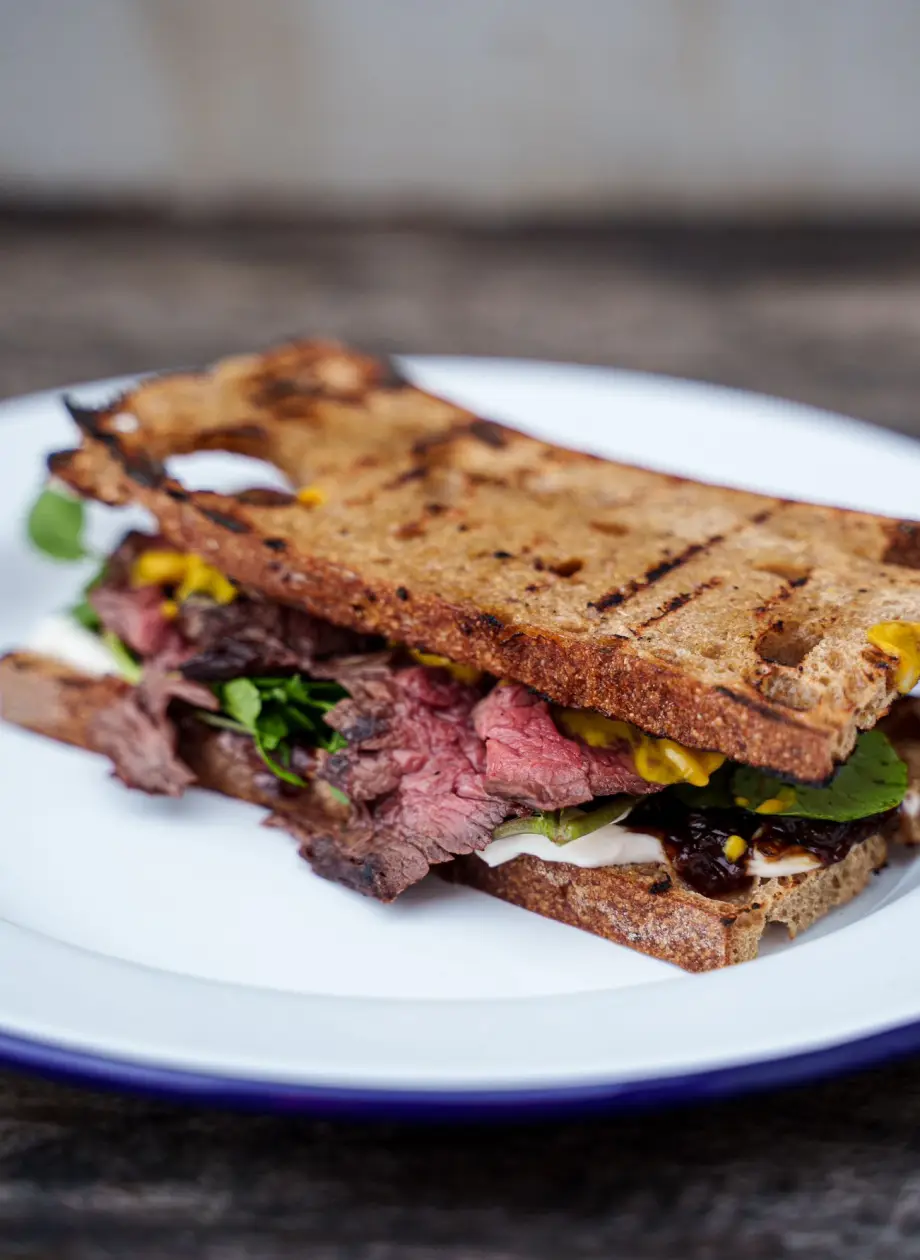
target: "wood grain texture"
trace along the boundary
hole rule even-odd
[[[526,1126],[429,1130],[227,1115],[54,1086],[8,1074],[0,1079],[0,1254],[50,1260],[176,1260],[188,1256],[217,1260],[603,1260],[714,1260],[723,1256],[799,1260],[920,1258],[917,1162],[920,1128],[920,1060],[831,1083],[660,1115],[585,1118]],[[428,232],[182,226],[17,221],[0,224],[0,392],[7,394],[148,367],[203,363],[224,353],[317,327],[376,349],[531,355],[605,362],[715,380],[841,409],[920,436],[920,231],[646,232],[461,236]]]

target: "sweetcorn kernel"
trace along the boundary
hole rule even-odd
[[[765,800],[757,806],[755,812],[766,815],[778,814],[786,810],[795,804],[796,798],[794,790],[790,788],[782,788],[776,796]]]
[[[166,620],[174,620],[178,617],[179,611],[179,605],[176,600],[168,599],[162,602],[160,606],[160,612],[162,617]]]
[[[315,507],[320,506],[326,502],[327,496],[325,492],[318,487],[306,486],[297,491],[296,497],[300,504],[306,507]]]
[[[732,862],[737,862],[747,850],[747,844],[743,838],[737,834],[731,834],[723,845],[723,852],[726,858]]]

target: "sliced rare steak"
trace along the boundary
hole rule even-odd
[[[243,595],[230,604],[216,605],[207,600],[190,599],[183,607],[177,624],[183,637],[191,646],[191,653],[181,666],[184,677],[202,682],[228,681],[233,678],[290,670],[309,673],[316,660],[336,654],[361,652],[380,642],[314,617],[303,610]]]
[[[489,794],[484,785],[484,746],[472,727],[471,712],[481,696],[481,689],[454,681],[446,671],[418,666],[401,667],[392,652],[327,662],[319,672],[340,682],[351,693],[327,715],[327,723],[351,742],[340,753],[318,753],[317,776],[345,792],[353,803],[352,818],[340,827],[319,826],[286,816],[276,824],[289,827],[300,840],[303,853],[320,874],[383,900],[390,900],[425,874],[429,867],[457,855],[483,849],[491,841],[493,828],[517,810],[513,804]]]
[[[178,797],[195,782],[195,775],[177,753],[178,735],[176,726],[167,709],[174,698],[204,709],[215,709],[219,706],[211,691],[158,668],[146,669],[142,681],[111,706],[100,711],[93,722],[94,745],[111,759],[116,777],[127,786],[149,793]]]
[[[146,587],[135,589],[116,586],[107,579],[99,587],[89,592],[88,598],[106,630],[112,632],[141,658],[164,655],[175,658],[187,655],[187,646],[173,623],[164,618],[162,611],[163,595],[158,587]]]
[[[347,819],[335,822],[317,813],[274,812],[267,821],[267,825],[285,830],[298,841],[300,853],[317,875],[384,902],[390,902],[426,875],[432,864],[447,860],[451,855],[435,844],[409,840],[398,834],[385,833],[368,810],[355,808]]]
[[[494,688],[457,682],[448,671],[407,663],[405,652],[370,650],[380,643],[244,591],[228,605],[194,597],[184,603],[175,622],[162,616],[163,589],[130,587],[130,567],[137,555],[160,540],[134,534],[124,539],[93,599],[104,621],[144,659],[143,680],[127,700],[104,718],[101,736],[123,782],[147,791],[178,795],[194,778],[177,753],[174,699],[196,708],[217,707],[208,683],[290,669],[338,682],[350,693],[325,718],[347,740],[345,749],[332,753],[294,747],[292,770],[345,792],[351,804],[347,820],[307,807],[314,794],[281,784],[271,789],[277,802],[272,824],[291,829],[317,873],[388,901],[423,876],[431,865],[486,848],[497,824],[530,808],[553,809],[620,792],[643,793],[654,789],[636,774],[628,746],[597,750],[558,732],[546,704],[518,683]]]
[[[180,668],[185,678],[203,683],[286,670],[308,672],[315,659],[335,654],[362,652],[379,645],[379,641],[315,618],[305,611],[261,599],[256,593],[243,592],[229,604],[219,605],[207,597],[194,596],[183,603],[176,620],[164,615],[164,590],[158,586],[132,587],[131,566],[146,550],[171,548],[161,537],[130,531],[107,561],[104,579],[88,595],[103,624],[146,662],[153,658],[168,668]]]
[[[627,743],[609,748],[596,748],[562,734],[555,725],[547,703],[518,683],[496,686],[477,706],[472,714],[475,728],[485,745],[485,788],[493,795],[548,810],[578,805],[596,797],[626,793],[638,795],[658,790],[659,786],[646,781],[636,772],[631,751]]]

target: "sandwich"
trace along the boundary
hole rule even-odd
[[[0,712],[7,721],[107,756],[127,788],[177,797],[194,784],[266,806],[268,824],[289,831],[314,873],[387,903],[431,872],[696,972],[752,959],[769,922],[796,934],[861,892],[886,861],[889,843],[920,840],[920,707],[908,695],[920,677],[920,524],[699,483],[550,445],[414,387],[389,363],[330,342],[306,341],[223,362],[208,370],[148,379],[100,410],[67,400],[78,440],[48,459],[51,480],[29,516],[32,541],[58,559],[84,556],[83,500],[145,509],[151,527],[127,532],[72,609],[0,660]],[[231,493],[189,488],[167,466],[171,456],[213,449],[254,456],[276,466],[290,490],[258,485]]]

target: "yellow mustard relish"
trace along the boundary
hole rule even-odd
[[[920,680],[920,623],[901,621],[891,621],[876,624],[868,630],[867,635],[870,643],[884,653],[895,658],[897,662],[895,678],[898,690],[903,694],[912,690]]]
[[[177,615],[179,605],[193,594],[204,594],[219,604],[228,604],[237,597],[237,589],[231,581],[198,554],[154,549],[145,552],[134,561],[129,575],[133,587],[158,586],[170,586],[175,588],[174,601],[164,601],[163,615],[168,617]]]
[[[685,782],[697,787],[706,787],[712,774],[721,767],[726,759],[722,753],[687,748],[673,740],[648,735],[627,722],[611,719],[595,712],[554,706],[553,715],[557,722],[568,734],[579,737],[592,747],[608,747],[625,741],[632,749],[637,773],[649,782],[666,785]]]

